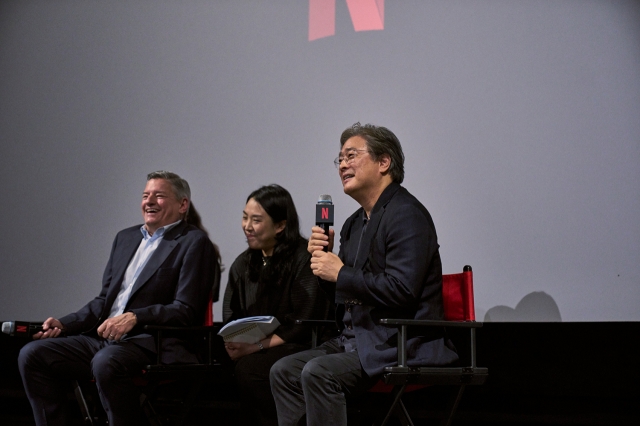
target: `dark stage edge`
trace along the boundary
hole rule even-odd
[[[623,425],[640,425],[640,373],[637,368],[638,346],[640,339],[640,322],[580,322],[576,323],[486,323],[478,332],[478,365],[489,367],[489,379],[484,386],[468,387],[454,420],[453,426],[519,425],[524,426],[551,425],[586,426]],[[19,349],[24,342],[0,334],[0,360],[3,366],[0,375],[0,425],[34,425],[33,417],[20,380],[16,360]],[[203,391],[189,419],[189,425],[243,425],[238,419],[239,406],[227,391],[221,391],[212,385]],[[434,387],[404,396],[406,404],[417,426],[438,424],[440,410],[448,389]],[[78,414],[71,426],[83,424],[70,394],[70,409]],[[360,417],[356,409],[349,413],[354,420]]]

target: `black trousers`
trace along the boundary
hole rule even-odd
[[[307,425],[319,425],[346,426],[347,422],[346,397],[363,393],[374,385],[380,376],[371,377],[363,370],[357,351],[345,352],[339,344],[338,339],[335,338],[318,347],[286,357],[275,363],[271,370],[271,386],[277,409],[279,426],[296,426],[306,413]]]
[[[305,345],[293,343],[286,343],[269,349],[262,353],[254,353],[243,357],[235,362],[234,369],[236,383],[242,405],[242,424],[253,424],[267,426],[274,426],[278,424],[275,404],[271,390],[269,378],[270,369],[275,362],[286,356],[308,349],[310,345]]]
[[[101,401],[109,420],[109,424],[113,426],[140,425],[139,391],[134,385],[131,378],[140,372],[142,367],[152,362],[152,354],[130,342],[115,342],[87,336],[71,336],[32,341],[23,347],[18,358],[19,367],[25,389],[33,410],[36,425],[63,426],[68,424],[65,408],[71,380],[89,380],[95,378]]]

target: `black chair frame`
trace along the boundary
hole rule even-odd
[[[153,401],[156,392],[162,384],[177,381],[189,381],[190,385],[188,391],[184,396],[178,419],[174,419],[172,424],[179,425],[184,425],[194,403],[206,379],[215,374],[217,381],[231,383],[232,377],[232,372],[221,364],[215,356],[214,339],[222,324],[216,323],[211,326],[177,327],[146,325],[143,329],[156,335],[156,363],[145,366],[135,381],[142,389],[140,405],[151,425],[158,426],[167,423],[167,419],[160,415],[154,406]],[[201,334],[204,344],[202,362],[197,364],[161,364],[163,334],[169,332],[178,332],[186,334]],[[74,391],[85,424],[95,426],[107,424],[104,414],[96,407],[90,405],[101,405],[98,400],[95,404],[90,404],[80,383],[75,380]],[[97,400],[97,392],[94,391],[91,400]]]
[[[385,367],[381,380],[385,384],[393,386],[381,419],[376,419],[373,425],[385,426],[394,415],[404,425],[413,426],[413,422],[401,398],[408,385],[440,385],[457,387],[456,391],[446,407],[445,414],[441,422],[441,426],[450,426],[465,389],[469,385],[482,385],[488,377],[488,368],[478,367],[476,363],[476,329],[482,327],[482,323],[473,321],[420,320],[400,319],[379,319],[380,324],[398,329],[398,357],[397,366]],[[470,341],[469,365],[450,367],[409,367],[407,363],[407,333],[409,327],[452,327],[468,329]],[[312,346],[316,347],[318,340],[320,327],[335,326],[336,322],[319,320],[297,320],[296,324],[308,326],[312,328]]]

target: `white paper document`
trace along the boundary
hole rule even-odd
[[[252,317],[248,317],[236,320],[230,322],[220,329],[218,335],[222,336],[225,342],[231,342],[256,343],[271,334],[280,324],[278,320],[272,316],[256,316]]]

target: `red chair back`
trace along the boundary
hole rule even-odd
[[[213,295],[211,292],[208,299],[208,302],[207,309],[205,315],[204,326],[212,326],[213,324]]]
[[[463,273],[443,275],[443,291],[444,319],[451,321],[475,321],[475,314],[473,288],[473,274],[470,266],[465,266]]]
[[[475,315],[473,289],[473,274],[470,266],[466,265],[463,269],[463,273],[451,274],[443,274],[443,291],[444,319],[450,321],[475,321]],[[389,393],[393,389],[393,385],[387,384],[380,379],[368,392]],[[427,387],[424,385],[419,385],[411,384],[406,387],[405,392],[409,392]]]

